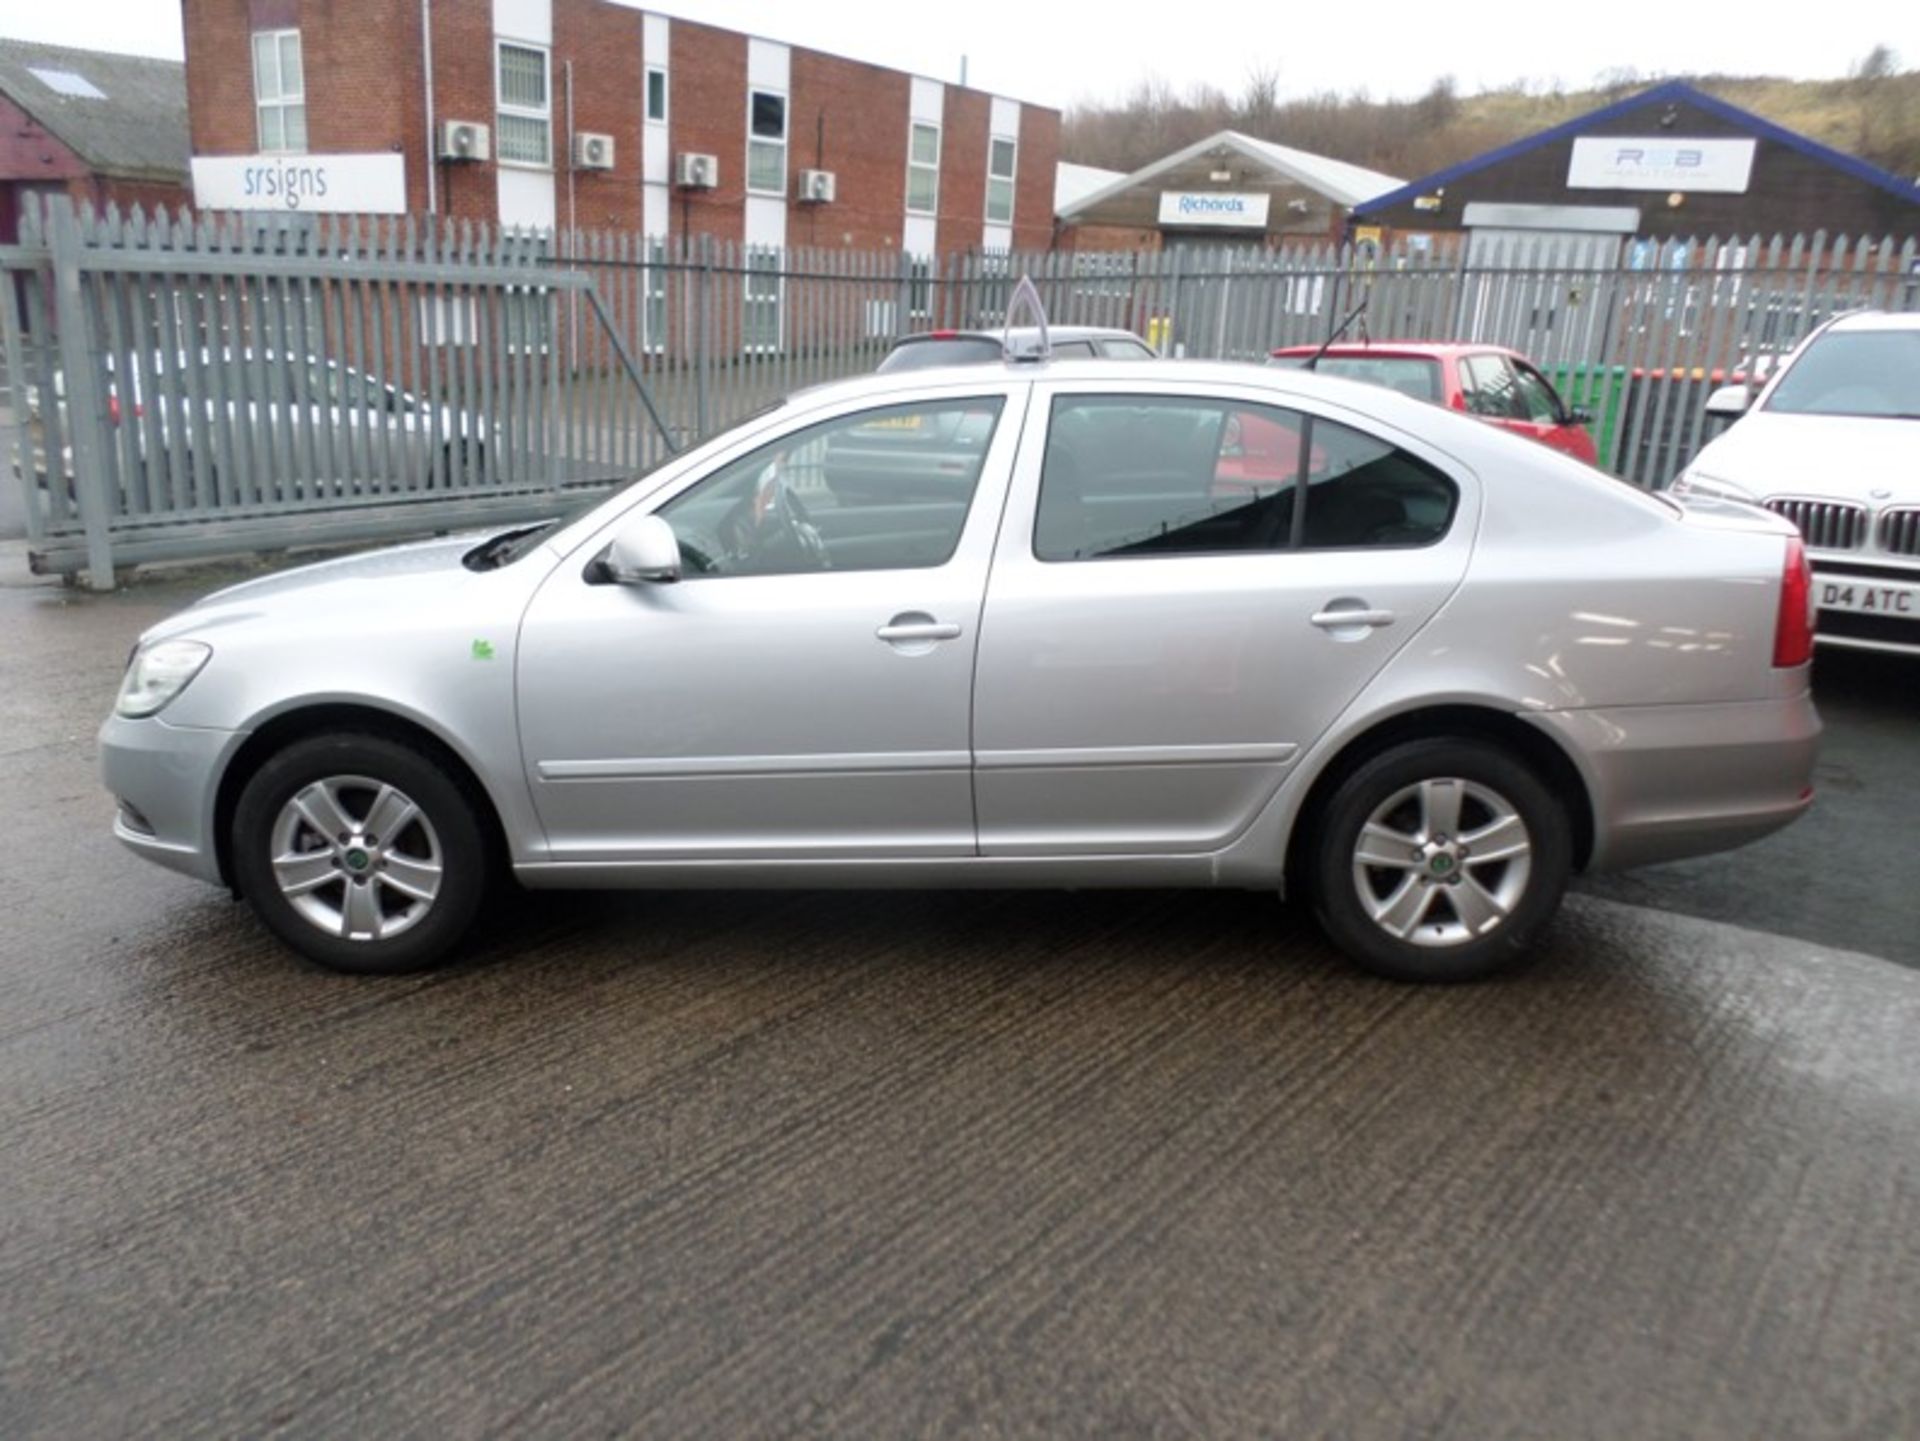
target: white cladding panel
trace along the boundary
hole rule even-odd
[[[548,46],[552,45],[552,0],[493,0],[493,30],[499,38],[518,40]]]

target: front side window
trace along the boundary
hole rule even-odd
[[[1920,330],[1830,331],[1812,343],[1790,367],[1766,402],[1766,410],[1795,414],[1861,416],[1920,420]]]
[[[888,406],[820,423],[778,439],[720,469],[659,509],[679,537],[686,578],[928,568],[943,565],[955,552],[1005,402],[1000,396]]]
[[[308,146],[300,33],[297,29],[255,32],[252,38],[258,141],[262,153],[304,153]]]
[[[754,90],[749,93],[749,131],[747,165],[747,184],[751,191],[784,195],[786,177],[787,103],[785,96],[769,91]]]
[[[1431,544],[1444,533],[1453,513],[1455,489],[1436,469],[1390,445],[1335,422],[1264,404],[1165,397],[1092,396],[1055,399],[1044,456],[1034,538],[1035,555],[1047,561]]]
[[[1518,394],[1515,374],[1504,358],[1496,355],[1469,356],[1462,361],[1464,394],[1468,411],[1477,416],[1496,419],[1526,419],[1526,412]]]
[[[1017,145],[1013,139],[995,137],[990,140],[986,204],[986,220],[993,223],[1010,224],[1013,219]]]
[[[546,167],[551,164],[551,110],[548,69],[548,53],[545,48],[501,42],[497,48],[497,122],[499,159],[504,163]]]
[[[1516,394],[1519,405],[1528,420],[1535,424],[1552,426],[1562,423],[1563,412],[1556,394],[1545,379],[1529,367],[1517,363],[1512,366],[1516,377]]]
[[[940,144],[939,126],[913,121],[910,130],[909,158],[906,207],[909,212],[932,215],[938,208]]]

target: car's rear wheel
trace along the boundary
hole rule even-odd
[[[1571,869],[1572,835],[1566,810],[1533,770],[1507,753],[1481,741],[1438,737],[1401,744],[1364,762],[1342,781],[1323,809],[1313,851],[1313,897],[1320,922],[1338,946],[1366,969],[1391,978],[1418,981],[1463,981],[1491,975],[1526,957],[1557,910]]]
[[[347,732],[301,740],[272,757],[248,780],[235,810],[232,859],[239,889],[269,928],[296,950],[331,969],[362,973],[397,973],[429,967],[445,958],[467,930],[488,890],[489,856],[480,816],[462,787],[429,756],[395,739]]]

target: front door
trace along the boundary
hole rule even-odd
[[[1475,494],[1431,462],[1347,419],[1272,406],[1263,393],[1116,385],[1094,393],[1042,386],[1036,392],[983,616],[975,707],[976,795],[983,855],[1188,853],[1218,850],[1253,821],[1301,756],[1396,651],[1414,636],[1465,573]]]
[[[879,408],[847,406],[746,449],[637,506],[571,555],[534,597],[522,630],[517,683],[525,765],[554,860],[601,864],[712,859],[820,859],[971,855],[975,848],[970,772],[969,707],[982,592],[1028,387],[989,384]],[[682,544],[683,578],[679,583],[613,584],[596,563],[623,522],[648,511],[667,519]],[[897,488],[886,485],[888,453],[910,455]]]

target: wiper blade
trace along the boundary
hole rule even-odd
[[[468,569],[479,571],[495,568],[508,558],[508,552],[519,539],[547,529],[547,522],[508,530],[489,539],[462,557],[463,563]]]

